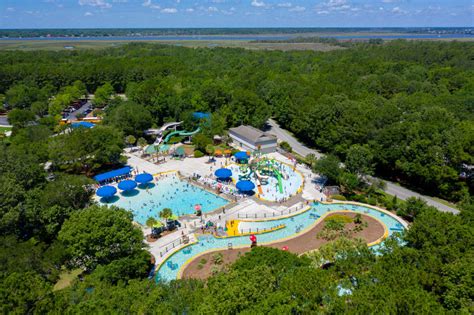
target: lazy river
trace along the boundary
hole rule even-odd
[[[260,229],[269,228],[277,225],[284,224],[284,228],[263,234],[257,236],[259,244],[270,243],[284,240],[284,239],[298,235],[314,225],[315,221],[328,212],[335,211],[347,210],[368,215],[377,219],[385,225],[388,231],[388,237],[396,232],[400,232],[405,229],[405,225],[394,216],[388,214],[377,209],[354,204],[335,203],[330,204],[314,203],[309,210],[290,217],[268,221],[240,222],[239,228],[245,228]],[[165,260],[159,267],[156,277],[156,281],[168,281],[176,279],[180,270],[185,264],[189,260],[209,250],[226,249],[230,242],[233,248],[241,246],[250,246],[251,243],[248,236],[243,236],[228,238],[217,238],[211,235],[205,235],[198,238],[198,242],[188,246],[178,251]],[[380,248],[380,245],[375,245],[370,248],[376,251]]]

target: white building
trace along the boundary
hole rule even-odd
[[[275,152],[277,147],[277,137],[273,135],[264,132],[254,127],[245,125],[240,126],[235,128],[229,128],[229,135],[233,140],[233,144],[237,146],[246,151],[254,151],[258,149],[263,153],[268,153]]]

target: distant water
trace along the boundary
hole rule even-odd
[[[186,40],[200,40],[204,41],[217,40],[240,40],[244,41],[259,40],[286,40],[294,38],[302,35],[216,35],[197,35],[193,36],[189,35],[177,35],[175,36],[120,36],[98,37],[42,37],[8,38],[0,38],[0,40],[22,40],[26,41],[33,40],[47,40],[70,41],[82,41],[86,40],[103,41],[111,40],[120,41],[167,40],[173,41]],[[343,40],[358,39],[433,39],[474,38],[474,35],[470,34],[410,34],[388,35],[375,34],[373,35],[358,35],[321,35],[317,37],[334,38]],[[303,37],[309,37],[308,35]]]

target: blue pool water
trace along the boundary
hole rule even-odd
[[[294,171],[291,166],[282,163],[276,162],[280,171],[284,176],[282,179],[282,192],[280,192],[278,185],[278,181],[276,177],[272,176],[268,176],[268,184],[262,185],[262,192],[263,192],[260,196],[261,198],[272,201],[279,201],[284,198],[288,198],[296,193],[302,184],[303,180],[302,176],[298,173]],[[228,167],[232,170],[232,174],[233,179],[237,182],[241,173],[239,165],[233,164]],[[255,192],[258,192],[257,185],[256,175],[252,173],[250,180],[256,185]]]
[[[135,221],[144,225],[148,217],[158,218],[160,211],[164,208],[170,208],[174,214],[180,216],[194,214],[195,211],[194,206],[200,204],[203,213],[212,211],[224,206],[230,202],[227,200],[178,178],[175,174],[170,174],[165,177],[161,177],[155,182],[155,186],[148,189],[137,189],[139,193],[135,195],[131,194],[128,196],[121,194],[118,200],[107,204],[117,206],[129,210],[133,213]]]
[[[310,210],[292,217],[269,221],[253,222],[240,222],[245,226],[254,228],[259,227],[260,229],[272,227],[280,224],[284,224],[285,228],[264,234],[257,235],[258,243],[260,244],[277,241],[300,233],[310,226],[321,216],[328,212],[338,210],[350,210],[355,212],[369,215],[383,222],[386,226],[389,232],[389,236],[396,232],[400,232],[404,230],[404,226],[396,219],[389,215],[374,209],[358,205],[344,204],[333,204],[327,205],[318,203],[313,205]],[[224,239],[216,238],[211,235],[206,235],[199,238],[197,243],[186,247],[185,250],[180,250],[170,257],[162,264],[157,273],[157,280],[162,280],[167,281],[176,279],[179,269],[187,260],[208,250],[215,249],[226,249],[231,242],[233,247],[244,245],[250,246],[251,243],[248,236],[236,237]],[[372,246],[374,250],[378,249],[380,245]]]

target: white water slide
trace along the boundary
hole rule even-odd
[[[155,145],[157,145],[161,143],[163,139],[162,134],[163,136],[164,131],[170,128],[175,128],[179,125],[182,124],[182,120],[181,122],[172,122],[166,123],[161,127],[158,129],[149,129],[145,131],[145,134],[148,135],[156,135],[157,137],[155,143]]]

